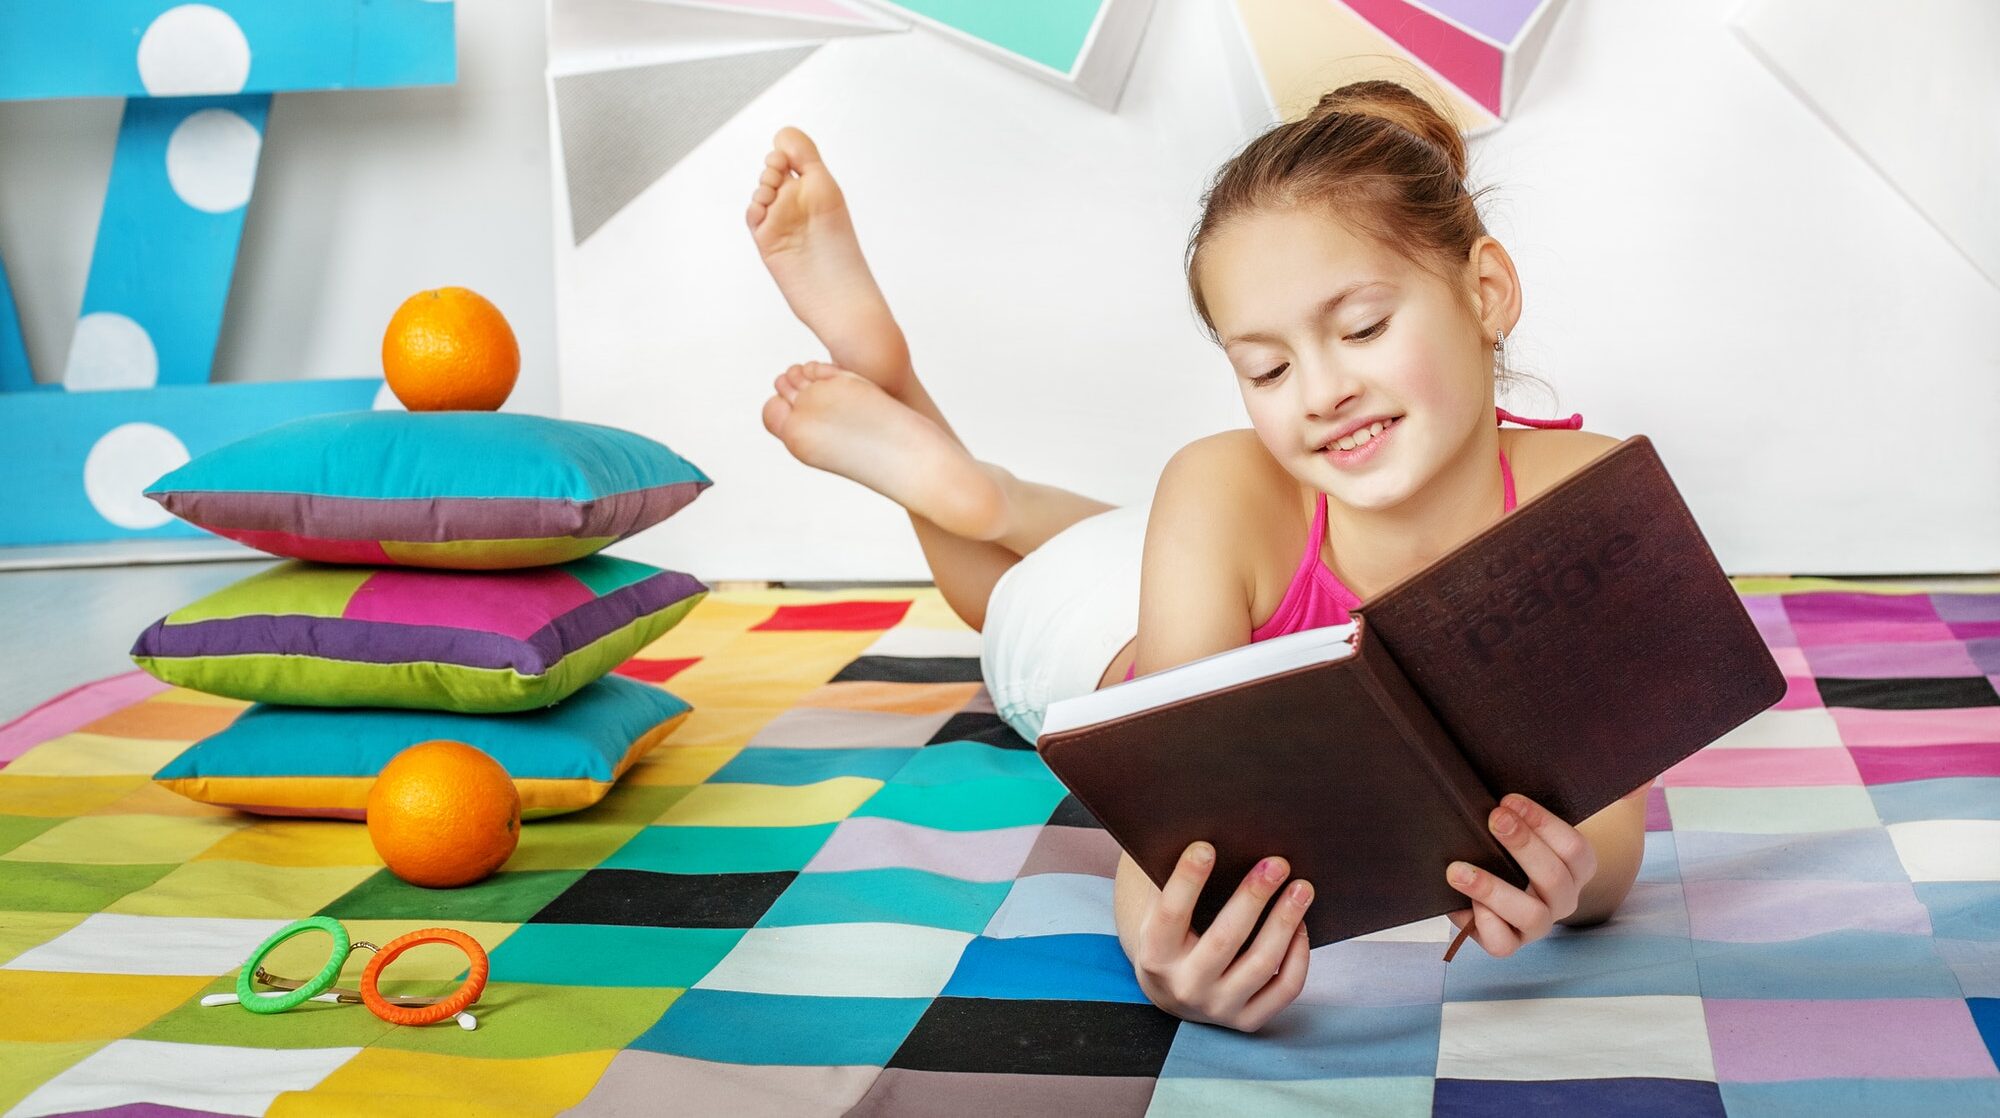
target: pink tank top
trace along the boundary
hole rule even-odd
[[[1360,600],[1320,559],[1327,526],[1326,494],[1319,492],[1306,550],[1274,614],[1251,633],[1252,644],[1299,631],[1349,622],[1351,611],[1362,605]],[[1496,407],[1496,421],[1509,421],[1536,428],[1580,429],[1583,421],[1580,413],[1559,421],[1522,418]],[[1516,507],[1516,492],[1509,462],[1503,450],[1499,456],[1504,496],[1503,515]],[[1136,665],[1128,669],[1125,679],[1132,680]]]

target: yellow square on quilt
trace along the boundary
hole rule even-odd
[[[187,861],[249,823],[248,817],[192,817],[137,815],[93,815],[70,819],[1,855],[0,860],[111,865],[128,864],[159,864]]]
[[[740,752],[741,745],[682,745],[670,743],[659,748],[628,771],[624,779],[628,782],[641,785],[690,786],[700,784]]]
[[[0,1113],[9,1110],[39,1086],[102,1047],[105,1042],[94,1040],[52,1043],[11,1043],[4,1060],[0,1060]]]
[[[120,800],[141,784],[150,783],[149,777],[134,774],[96,777],[25,776],[11,767],[0,775],[0,814],[53,818],[68,818],[87,814]]]
[[[804,826],[841,821],[882,787],[883,781],[858,777],[839,777],[802,786],[785,786],[744,783],[704,784],[694,788],[657,819],[660,825],[703,826],[780,827]]]
[[[777,712],[794,704],[800,696],[824,684],[856,658],[880,636],[874,631],[774,631],[744,633],[729,644],[724,656],[706,658],[673,677],[666,686],[699,709],[705,706],[763,707]]]
[[[275,866],[228,860],[188,861],[145,888],[132,892],[102,910],[120,914],[290,920],[317,911],[378,872],[374,866]]]
[[[311,1091],[281,1093],[264,1113],[271,1118],[313,1115],[407,1115],[424,1118],[443,1113],[555,1113],[580,1101],[596,1083],[617,1052],[602,1051],[529,1059],[489,1060],[368,1047],[343,1064]]]
[[[194,995],[211,981],[207,976],[118,975],[0,970],[0,1004],[11,1011],[0,1014],[0,1042],[59,1042],[89,1040],[109,1040],[124,1037]],[[47,1007],[42,1012],[16,1012],[15,1007]]]
[[[133,739],[80,732],[74,732],[50,740],[27,751],[6,767],[10,775],[52,776],[100,776],[130,774],[148,777],[186,750],[191,741]]]
[[[363,823],[340,820],[259,818],[234,832],[196,856],[195,861],[223,859],[259,863],[272,866],[351,866],[378,867],[382,864]]]

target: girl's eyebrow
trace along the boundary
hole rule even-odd
[[[1378,285],[1394,287],[1389,281],[1376,279],[1358,281],[1344,286],[1320,305],[1315,312],[1315,318],[1322,318],[1333,313],[1345,299],[1363,289]],[[1229,337],[1223,341],[1223,349],[1244,342],[1276,342],[1280,340],[1271,334],[1259,330]]]

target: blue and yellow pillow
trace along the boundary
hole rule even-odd
[[[466,742],[494,757],[512,777],[521,795],[523,819],[579,810],[598,802],[628,769],[675,730],[691,712],[689,704],[666,690],[612,675],[590,685],[560,705],[532,713],[485,716],[427,711],[311,708],[252,705],[227,728],[192,745],[152,777],[160,785],[200,802],[265,814],[363,820],[367,796],[377,774],[397,753],[418,742],[440,738]]]

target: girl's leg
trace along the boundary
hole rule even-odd
[[[1113,507],[1055,487],[1022,481],[1003,469],[976,460],[944,428],[897,401],[865,377],[829,365],[814,363],[792,367],[774,383],[776,394],[764,405],[764,424],[802,462],[852,479],[897,502],[908,511],[934,577],[949,605],[971,626],[982,629],[986,601],[998,580],[1014,562],[1072,524]]]
[[[801,457],[839,473],[885,475],[866,461],[882,441],[866,433],[871,424],[889,435],[916,431],[916,452],[900,455],[902,467],[919,469],[938,460],[936,432],[948,443],[945,472],[963,486],[910,484],[923,479],[889,473],[883,486],[857,478],[904,504],[939,589],[956,613],[975,629],[983,627],[985,606],[994,585],[1013,563],[1065,527],[1111,506],[1053,487],[1020,481],[1004,470],[974,462],[914,373],[906,341],[863,257],[843,195],[811,140],[795,128],[778,132],[745,217],[761,255],[792,310],[827,347],[833,362],[873,385],[901,409],[886,409],[853,386],[811,392],[813,403],[792,416],[798,395],[808,383],[834,379],[794,368],[777,382],[778,395],[765,406],[765,424]],[[834,461],[860,462],[854,473],[840,468]]]

